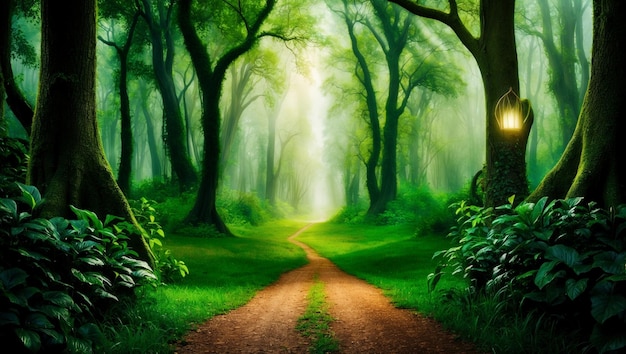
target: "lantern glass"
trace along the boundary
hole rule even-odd
[[[495,115],[500,129],[510,131],[516,131],[521,129],[526,119],[523,116],[523,109],[520,98],[515,94],[511,87],[498,101],[495,108]]]

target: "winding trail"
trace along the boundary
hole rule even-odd
[[[331,316],[335,319],[330,326],[340,344],[340,353],[412,353],[478,353],[471,344],[462,342],[454,335],[442,329],[437,322],[408,310],[395,308],[379,289],[342,271],[327,259],[320,256],[311,248],[295,238],[312,225],[308,225],[289,237],[289,241],[304,249],[310,262],[306,265],[282,275],[279,280],[261,291],[247,304],[226,314],[214,317],[186,336],[176,349],[176,353],[309,353],[309,342],[295,330],[298,319],[306,309],[308,292],[317,277],[324,285]]]

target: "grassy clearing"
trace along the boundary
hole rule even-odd
[[[202,322],[212,317],[243,305],[251,299],[258,290],[277,280],[280,274],[306,264],[306,258],[303,250],[287,241],[288,237],[306,224],[302,222],[281,221],[257,227],[237,227],[232,230],[239,237],[229,238],[200,238],[169,234],[165,240],[165,248],[170,249],[176,258],[185,262],[191,273],[180,283],[161,287],[155,291],[147,289],[141,296],[140,304],[125,310],[131,325],[125,327],[115,326],[115,319],[111,320],[112,325],[107,336],[112,338],[106,348],[102,348],[102,353],[172,353],[171,342],[183,336],[190,328],[190,324]]]
[[[310,347],[310,352],[317,354],[335,352],[339,349],[339,344],[337,340],[334,336],[330,328],[330,324],[333,320],[329,313],[323,283],[316,279],[315,283],[311,288],[307,296],[308,304],[304,314],[298,320],[296,328],[302,335],[311,339],[312,343]]]

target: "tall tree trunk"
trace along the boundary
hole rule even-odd
[[[626,202],[626,172],[623,167],[626,163],[626,141],[623,137],[626,133],[626,106],[623,94],[623,84],[626,80],[626,58],[621,54],[626,42],[626,22],[622,20],[626,15],[626,2],[619,0],[593,0],[593,27],[592,64],[589,84],[576,129],[561,158],[528,199],[533,202],[544,196],[551,198],[585,197],[590,201],[595,201],[605,207],[615,206]]]
[[[138,10],[133,17],[127,35],[126,42],[121,47],[114,42],[106,40],[99,36],[101,42],[113,47],[118,55],[120,63],[120,67],[118,87],[120,99],[121,146],[120,159],[117,182],[120,188],[125,195],[129,195],[131,186],[132,163],[133,155],[133,138],[130,108],[130,102],[128,90],[128,56],[131,47],[135,29],[140,15]]]
[[[187,190],[196,186],[198,177],[189,157],[185,142],[185,131],[177,97],[176,90],[171,71],[173,57],[171,41],[165,41],[168,50],[167,57],[163,57],[164,50],[163,46],[162,35],[168,36],[169,26],[169,11],[163,10],[163,2],[159,0],[159,19],[154,18],[149,0],[142,0],[143,6],[142,14],[149,27],[152,47],[152,63],[159,90],[161,94],[164,111],[164,139],[170,159],[173,171],[178,179],[182,190]]]
[[[14,4],[12,0],[2,0],[0,3],[0,73],[3,77],[3,93],[0,97],[4,98],[4,94],[6,94],[6,101],[9,107],[18,120],[22,125],[28,134],[30,134],[34,112],[32,108],[18,87],[15,81],[12,69],[11,60],[11,34],[12,12]]]
[[[368,156],[363,160],[366,168],[366,187],[370,200],[370,204],[368,210],[368,214],[375,213],[375,209],[381,194],[380,188],[378,183],[377,170],[382,148],[382,141],[377,99],[373,83],[372,74],[365,58],[359,47],[355,32],[354,33],[355,22],[351,19],[347,9],[349,4],[344,0],[344,19],[351,42],[352,51],[357,60],[360,71],[356,70],[355,74],[363,86],[365,91],[368,119],[370,126],[372,142],[372,147]]]
[[[527,143],[534,116],[528,102],[524,104],[524,115],[529,117],[518,132],[509,132],[500,128],[495,115],[496,105],[501,96],[511,89],[519,94],[519,85],[518,66],[514,28],[514,18],[515,0],[482,0],[481,17],[483,21],[483,28],[482,37],[485,50],[477,50],[473,53],[476,59],[481,72],[485,91],[487,122],[487,129],[485,201],[485,206],[493,206],[507,203],[509,198],[514,195],[516,201],[523,200],[528,194],[528,187],[525,156]]]
[[[151,178],[163,178],[163,170],[159,154],[159,150],[156,137],[155,136],[155,129],[152,121],[151,114],[148,108],[148,91],[146,86],[142,80],[140,92],[141,92],[140,105],[146,124],[146,130],[148,146],[151,160]]]
[[[276,206],[276,182],[275,161],[276,133],[276,121],[278,117],[278,110],[276,110],[276,114],[268,114],[268,134],[266,156],[266,173],[265,194],[266,198],[271,206]]]
[[[95,64],[96,52],[96,0],[67,0],[62,7],[52,0],[44,0],[41,5],[42,27],[40,85],[31,138],[31,157],[28,170],[27,182],[39,188],[46,200],[39,212],[42,217],[71,216],[70,205],[94,211],[101,219],[108,214],[119,216],[136,223],[127,201],[116,183],[110,167],[104,155],[96,118]],[[129,244],[142,258],[151,262],[151,253],[142,235],[130,239]]]

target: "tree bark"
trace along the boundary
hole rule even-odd
[[[41,217],[65,216],[72,217],[69,205],[93,211],[101,218],[110,215],[119,216],[137,224],[125,198],[115,181],[113,174],[104,154],[97,124],[95,96],[96,58],[96,0],[67,0],[62,7],[52,0],[44,0],[41,5],[42,27],[40,83],[31,139],[31,157],[28,170],[27,183],[34,185],[41,191],[46,201],[38,212]],[[129,246],[135,250],[141,258],[152,263],[152,254],[140,233],[130,239]]]
[[[626,132],[626,123],[623,118],[626,114],[626,104],[623,95],[623,84],[626,80],[626,59],[621,52],[626,44],[626,24],[623,20],[626,15],[626,3],[619,0],[593,0],[593,35],[591,75],[589,83],[576,129],[561,158],[527,200],[535,201],[544,196],[556,198],[584,197],[590,201],[594,201],[605,207],[611,207],[626,202],[626,172],[624,168],[626,161],[626,142],[623,137]]]

